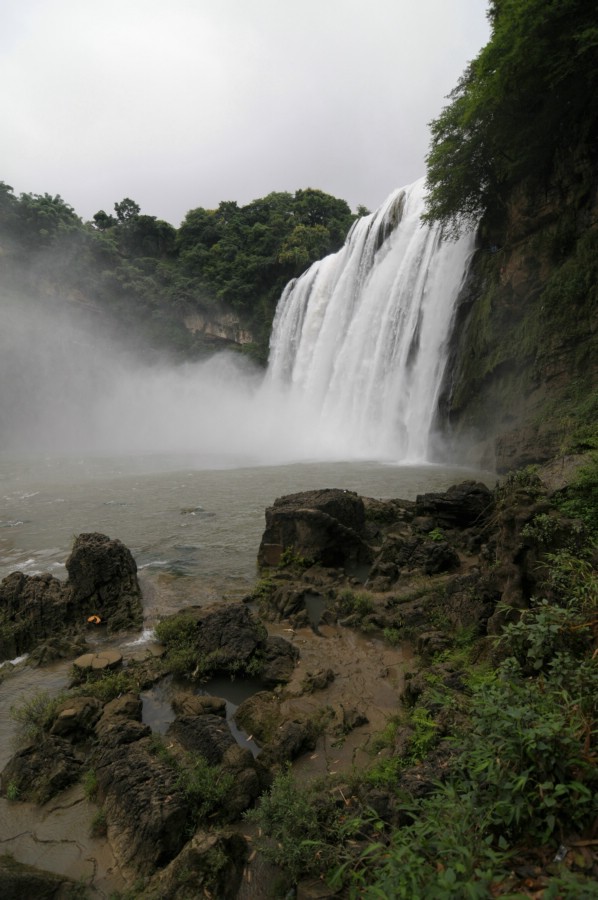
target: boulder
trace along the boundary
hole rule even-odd
[[[261,746],[265,745],[268,741],[272,739],[281,720],[281,700],[275,693],[267,691],[261,691],[248,698],[239,705],[235,713],[235,722]]]
[[[185,750],[200,754],[210,765],[216,765],[220,763],[229,748],[237,744],[226,722],[220,716],[207,713],[197,716],[178,716],[170,725],[167,733],[169,738],[174,738]]]
[[[272,687],[280,683],[287,682],[291,679],[300,654],[298,648],[285,639],[279,636],[269,636],[262,651],[263,657],[263,662],[260,672],[260,679],[265,686]]]
[[[189,694],[180,692],[172,698],[171,705],[176,714],[183,716],[200,716],[208,713],[216,716],[225,717],[226,713],[226,703],[225,699],[204,695]]]
[[[463,528],[484,524],[493,512],[494,506],[494,497],[489,488],[483,483],[471,481],[466,481],[459,484],[451,486],[446,492],[418,495],[416,499],[415,511],[417,516],[433,517],[440,526]]]
[[[362,498],[353,492],[336,489],[324,489],[283,496],[275,501],[274,505],[266,510],[266,526],[258,553],[258,565],[263,566],[279,565],[284,550],[290,550],[295,556],[326,566],[341,567],[351,563],[365,563],[371,561],[371,552],[363,537],[365,528],[365,510]]]
[[[76,538],[71,553],[66,561],[68,576],[67,586],[71,602],[78,610],[81,617],[98,616],[111,632],[142,624],[143,615],[140,587],[137,578],[137,566],[128,548],[118,540],[99,533],[83,533]]]
[[[58,711],[50,730],[50,734],[67,738],[75,742],[83,740],[94,730],[95,725],[102,713],[102,704],[96,698],[83,696],[74,696],[62,704]]]
[[[17,791],[17,796],[21,799],[43,804],[78,780],[82,770],[82,761],[76,756],[70,743],[57,735],[46,736],[41,742],[28,745],[16,752],[7,764],[1,775],[2,795],[6,795],[9,785]]]
[[[180,787],[176,770],[153,753],[151,740],[147,737],[127,743],[127,752],[123,753],[122,744],[107,742],[105,734],[95,756],[95,768],[98,784],[98,799],[106,814],[108,838],[120,866],[135,873],[146,875],[167,864],[177,856],[186,842],[189,819],[188,803]],[[121,724],[146,728],[139,723],[120,716]],[[117,736],[116,716],[107,734]]]
[[[13,658],[28,652],[43,640],[73,624],[72,607],[63,583],[49,574],[32,576],[27,576],[20,572],[13,572],[0,583],[0,661]]]
[[[264,765],[273,765],[286,763],[292,761],[307,752],[315,750],[318,734],[315,726],[310,720],[298,719],[283,722],[277,730],[274,738],[263,748],[262,760]]]
[[[60,898],[75,897],[79,885],[64,876],[18,862],[11,856],[7,854],[0,856],[0,896],[5,900],[51,900]]]
[[[72,551],[66,563],[69,578],[65,584],[49,574],[30,576],[15,571],[0,582],[0,662],[31,651],[44,641],[46,648],[40,648],[36,658],[37,664],[51,661],[77,651],[78,647],[72,645],[69,631],[81,630],[90,616],[98,616],[110,632],[141,624],[143,618],[140,589],[136,574],[136,565],[130,552],[120,541],[111,539],[103,534],[80,534],[75,540]]]
[[[253,654],[264,642],[267,636],[266,630],[252,615],[245,603],[232,603],[230,604],[217,604],[206,607],[187,607],[179,614],[184,616],[188,631],[186,638],[192,646],[198,657],[202,658],[202,673],[207,676],[208,672],[228,671],[237,672],[248,664]]]
[[[148,887],[148,896],[162,897],[171,900],[195,900],[200,897],[212,897],[221,900],[234,900],[238,895],[247,854],[247,845],[245,839],[237,832],[198,831],[174,860],[161,872],[153,878]]]
[[[221,765],[223,772],[233,776],[234,782],[226,801],[226,811],[229,821],[236,821],[243,812],[251,806],[270,782],[267,771],[259,759],[254,759],[251,751],[236,744],[228,748],[222,759]]]

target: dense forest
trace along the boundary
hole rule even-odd
[[[278,298],[287,282],[321,257],[340,248],[355,217],[346,202],[314,189],[272,193],[241,207],[234,201],[221,202],[216,210],[191,209],[178,229],[154,216],[142,214],[139,205],[128,197],[114,204],[114,214],[98,211],[91,222],[83,222],[69,204],[59,196],[24,193],[16,197],[11,187],[0,182],[0,247],[4,284],[41,298],[60,294],[67,302],[98,314],[127,330],[140,348],[157,348],[180,357],[190,358],[210,350],[210,342],[186,329],[185,318],[197,313],[213,314],[214,309],[232,312],[255,339],[243,349],[265,361],[271,324]]]

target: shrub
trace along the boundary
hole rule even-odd
[[[598,537],[598,452],[594,451],[589,455],[587,463],[579,468],[574,479],[562,493],[559,505],[561,511],[570,516],[581,518],[594,537]]]
[[[506,875],[506,853],[492,849],[486,838],[483,820],[469,798],[460,796],[454,788],[447,786],[429,799],[417,803],[408,811],[414,822],[396,830],[388,837],[382,835],[359,856],[337,868],[331,880],[332,886],[339,887],[348,880],[352,896],[380,900],[391,897],[416,899],[453,900],[459,898],[482,900],[494,895],[491,891]]]
[[[542,600],[530,609],[522,611],[520,619],[516,622],[511,622],[506,625],[498,641],[498,646],[508,648],[509,655],[516,660],[524,673],[530,675],[545,668],[557,654],[565,651],[581,649],[584,642],[582,630],[576,627],[579,623],[579,618],[575,611],[550,604],[547,600]]]
[[[276,776],[269,793],[262,797],[258,808],[245,814],[247,820],[258,824],[267,840],[262,839],[258,847],[267,860],[283,868],[294,882],[301,876],[323,872],[339,862],[341,825],[340,814],[332,802],[322,802],[321,794],[317,805],[315,801],[315,794],[297,787],[290,772],[286,771]]]
[[[235,780],[232,774],[224,772],[219,766],[211,766],[201,754],[192,754],[187,760],[185,764],[178,766],[179,772],[177,784],[184,794],[190,807],[193,820],[196,827],[209,817],[217,813],[222,813],[226,807],[226,799],[233,787]]]
[[[354,614],[362,618],[373,612],[374,608],[373,602],[370,596],[364,592],[356,593],[350,590],[343,590],[338,595],[338,601],[340,608],[342,614],[347,615]]]
[[[95,800],[98,792],[98,785],[97,776],[95,770],[90,769],[85,772],[83,779],[83,787],[85,795],[88,800]]]
[[[53,697],[47,691],[39,691],[18,705],[11,707],[10,712],[11,718],[17,722],[18,730],[22,739],[34,741],[39,741],[52,725],[58,709],[67,695],[63,693]]]
[[[90,836],[95,838],[104,837],[107,832],[107,820],[105,810],[101,807],[94,816],[90,826]]]
[[[557,827],[579,829],[596,814],[592,788],[598,786],[598,773],[585,757],[581,737],[585,732],[585,721],[577,705],[559,688],[554,688],[549,684],[518,677],[516,669],[512,665],[493,680],[479,687],[472,700],[471,727],[460,762],[462,790],[471,795],[474,804],[496,833],[509,834],[514,840],[524,832],[542,840],[549,838]]]
[[[82,682],[74,689],[74,693],[94,697],[104,703],[108,702],[125,693],[139,691],[139,683],[132,672],[122,670],[116,672],[90,673],[84,676]]]

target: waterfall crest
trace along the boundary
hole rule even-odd
[[[356,221],[342,249],[318,262],[287,286],[279,302],[273,325],[267,379],[272,386],[286,386],[290,407],[317,424],[319,443],[323,451],[342,453],[338,458],[367,458],[409,462],[427,461],[432,428],[446,363],[455,302],[473,250],[474,234],[464,235],[456,242],[442,242],[439,228],[423,226],[420,219],[424,206],[424,178],[393,193],[376,212]]]

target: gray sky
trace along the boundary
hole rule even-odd
[[[428,122],[438,115],[466,65],[489,39],[485,0],[1,0],[0,11],[0,116],[4,127],[0,147],[0,178],[19,192],[60,194],[84,219],[128,196],[140,204],[143,212],[178,224],[191,207],[213,208],[223,199],[246,203],[269,192],[316,187],[347,200],[353,209],[360,202],[374,210],[393,189],[423,176],[429,141]]]

